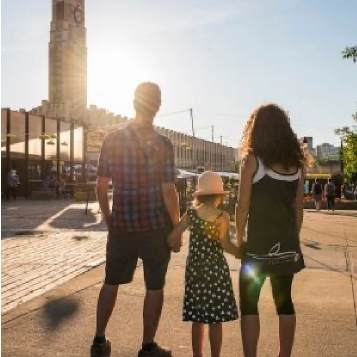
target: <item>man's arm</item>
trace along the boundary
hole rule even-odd
[[[167,210],[169,214],[174,227],[178,224],[180,220],[180,216],[179,201],[175,185],[174,183],[163,183],[162,186],[162,190],[164,202]]]
[[[168,212],[170,216],[173,226],[175,227],[179,224],[180,218],[179,200],[175,185],[176,173],[174,151],[172,143],[169,139],[165,138],[164,161],[162,167],[161,175],[162,181],[162,192],[165,205]]]
[[[111,179],[106,177],[98,177],[97,182],[96,190],[97,196],[102,213],[108,229],[110,228],[111,224],[111,215],[109,206],[108,189],[109,183]]]

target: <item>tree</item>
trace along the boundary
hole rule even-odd
[[[354,47],[346,47],[344,51],[342,51],[343,58],[348,59],[352,59],[355,64],[357,60],[357,46],[352,46]]]
[[[343,164],[343,173],[346,180],[350,181],[357,180],[357,126],[352,126],[351,128],[347,127],[340,128],[335,130],[335,134],[340,136],[341,140],[341,160]],[[346,47],[344,51],[342,51],[343,58],[352,59],[355,64],[357,60],[357,45],[352,47]],[[353,120],[357,123],[357,109],[354,115],[353,113],[352,116]]]
[[[336,129],[335,133],[341,137],[341,145],[343,142],[343,148],[341,148],[341,159],[343,163],[343,173],[346,181],[350,182],[353,180],[357,180],[357,131],[357,127],[348,128],[350,127],[343,127],[345,128]]]

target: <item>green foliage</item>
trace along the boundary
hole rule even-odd
[[[335,129],[335,133],[341,137],[343,144],[343,150],[341,150],[342,157],[344,169],[344,176],[346,181],[351,181],[355,176],[357,172],[357,128],[355,127],[350,128],[344,127],[345,128]]]
[[[341,136],[341,143],[343,143],[343,150],[341,147],[341,158],[343,162],[344,171],[343,173],[346,181],[351,181],[357,174],[357,126],[352,126],[351,128],[347,127],[340,128],[335,130],[335,134]],[[357,45],[352,47],[346,47],[344,51],[342,51],[343,58],[352,59],[355,64],[357,60]],[[352,116],[353,120],[357,123],[357,110]]]
[[[342,54],[343,58],[348,59],[352,59],[355,64],[357,60],[357,46],[352,46],[354,47],[346,47],[344,51],[342,51]]]

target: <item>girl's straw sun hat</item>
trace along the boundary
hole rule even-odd
[[[231,191],[225,191],[223,187],[223,183],[221,177],[216,173],[210,171],[206,171],[199,176],[197,189],[193,194],[194,197],[205,195],[222,195],[227,194]]]

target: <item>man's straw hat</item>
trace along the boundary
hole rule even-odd
[[[193,193],[194,197],[205,195],[224,195],[229,193],[231,191],[225,191],[223,187],[223,183],[221,177],[216,173],[209,171],[205,172],[199,176],[197,190]]]

